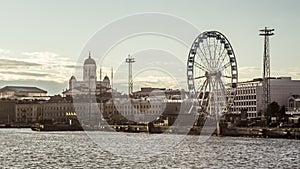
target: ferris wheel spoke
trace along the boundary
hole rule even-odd
[[[225,93],[226,90],[224,84],[221,79],[217,79],[217,83],[220,87],[220,91],[222,92],[224,98],[226,96]]]
[[[207,84],[207,78],[201,85],[201,81],[199,84],[199,89],[198,87],[197,91],[203,91],[203,90]]]
[[[194,62],[194,65],[198,68],[206,72],[208,71],[208,69],[199,63],[198,62]]]
[[[221,79],[218,79],[218,84],[220,87],[220,92],[221,90],[220,97],[220,102],[223,103],[223,108],[226,108],[227,102],[226,95],[227,97],[226,93],[226,89],[224,84]]]
[[[210,92],[209,91],[208,104],[208,112],[209,110],[208,114],[211,115],[213,114],[213,108],[215,100],[214,99],[214,94],[215,96],[214,92],[214,88],[213,90],[214,84],[212,81],[212,79],[209,84]]]
[[[203,84],[200,91],[199,96],[200,96],[202,90],[202,96],[200,101],[200,105],[203,106],[203,102],[205,98],[207,88],[208,84],[208,83],[207,79],[206,79]]]
[[[213,67],[212,59],[213,61],[211,51],[210,47],[211,49],[210,43],[210,39],[212,38],[209,38],[209,43],[207,39],[206,41],[207,43],[207,47],[208,49],[211,62],[210,66],[211,64],[211,67]]]
[[[205,107],[206,105],[206,112],[204,113],[210,114],[211,110],[212,95],[212,93],[210,92],[208,92],[207,101]],[[211,83],[208,83],[208,87],[211,88],[210,85],[211,87]]]
[[[203,56],[208,60],[207,58],[209,57],[209,51],[207,51],[207,47],[205,47],[204,43],[206,42],[203,41],[202,45],[203,44],[202,46],[201,44],[202,48],[202,49],[199,47],[203,52],[204,53]],[[209,66],[210,64],[210,62],[208,61]],[[206,41],[208,40],[206,39],[204,40]]]
[[[216,41],[216,39],[214,39],[214,60],[216,60],[217,52],[217,46],[218,48]],[[217,64],[217,63],[217,60],[214,66],[215,68]],[[218,41],[217,40],[217,42],[218,42]]]
[[[205,59],[207,63],[208,67],[212,68],[211,67],[211,65],[207,58],[208,56],[205,49],[204,45],[202,45],[200,46],[199,45],[199,49],[203,55],[203,56]],[[202,51],[201,47],[202,46],[203,50]],[[207,40],[206,39],[206,41],[207,41]],[[199,55],[199,57],[200,57],[200,56]]]
[[[199,93],[197,94],[197,98],[198,100],[201,93],[202,90],[203,92],[203,88],[204,89],[207,82],[206,79],[203,83],[199,82],[199,88],[198,86],[197,91],[199,91]]]
[[[231,79],[232,77],[233,76],[223,75],[222,76],[222,77],[229,78]]]
[[[195,79],[200,79],[205,77],[207,76],[199,76],[197,77],[193,78]]]
[[[223,92],[219,90],[221,90],[219,87],[219,81],[217,80],[220,80],[216,77],[214,81],[214,102],[213,104],[214,112],[212,113],[217,114],[219,111],[220,107],[222,103],[220,101],[220,92]]]
[[[219,71],[223,71],[224,70],[230,66],[231,66],[230,62],[229,62],[224,65],[220,67]]]
[[[224,61],[227,55],[226,56],[226,52],[224,56],[224,52],[227,50],[224,48],[217,62],[217,66],[223,65],[222,64]]]
[[[203,60],[205,59],[206,62],[207,63],[207,66],[211,66],[209,65],[209,62],[202,51],[201,48],[198,49],[201,51],[201,53],[204,55],[203,58],[200,55],[199,53],[197,53],[198,58],[199,57],[200,60],[203,62],[204,65],[204,61]],[[203,58],[205,58],[203,59]]]

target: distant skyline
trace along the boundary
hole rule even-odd
[[[1,22],[0,31],[0,88],[9,85],[26,85],[35,86],[45,89],[51,94],[61,94],[62,90],[67,88],[69,79],[74,73],[74,69],[82,49],[86,43],[99,29],[117,19],[129,15],[146,12],[160,12],[180,17],[197,27],[200,31],[217,30],[225,34],[233,46],[237,58],[240,81],[248,80],[262,76],[263,37],[258,36],[259,30],[267,26],[275,29],[275,35],[270,38],[271,52],[271,76],[290,76],[294,79],[300,79],[300,59],[297,48],[300,43],[300,36],[297,32],[300,28],[299,18],[300,14],[299,10],[300,2],[296,0],[284,1],[274,1],[270,0],[260,1],[242,1],[238,0],[224,1],[180,1],[176,0],[154,1],[142,1],[135,0],[119,1],[103,1],[57,0],[47,1],[29,0],[25,1],[11,0],[0,0],[0,15]],[[158,80],[152,80],[146,85],[153,85],[164,80],[157,75]],[[106,67],[102,75],[110,75],[110,67]],[[183,61],[187,58],[188,51],[186,51]],[[179,48],[172,52],[181,52]],[[141,76],[136,79],[142,81]],[[128,57],[126,52],[124,58]]]

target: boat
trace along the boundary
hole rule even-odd
[[[43,120],[42,122],[36,123],[31,126],[31,129],[34,131],[81,131],[85,130],[83,128],[78,121],[70,121],[67,123],[52,123],[52,121]]]
[[[31,129],[34,131],[83,131],[83,129],[81,125],[77,125],[61,124],[43,124],[37,123],[33,125],[32,124]]]

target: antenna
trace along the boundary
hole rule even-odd
[[[126,64],[127,62],[129,66],[128,69],[128,95],[131,95],[133,91],[133,87],[132,72],[132,63],[136,62],[134,61],[134,57],[133,59],[129,53],[128,58],[126,58]]]
[[[265,115],[267,114],[268,110],[268,106],[270,102],[270,53],[269,36],[270,36],[274,35],[273,30],[274,32],[274,29],[270,29],[266,27],[263,29],[259,31],[262,32],[258,35],[263,36],[264,36],[264,45],[263,64],[263,100],[262,98],[263,104],[262,103],[263,107],[262,119],[265,119]]]

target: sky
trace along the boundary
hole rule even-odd
[[[181,18],[195,26],[199,31],[199,35],[202,31],[211,30],[217,30],[226,35],[234,49],[238,64],[239,76],[239,81],[249,80],[262,76],[263,38],[259,36],[259,30],[267,26],[275,29],[275,35],[270,38],[271,52],[271,76],[290,76],[294,79],[300,79],[300,58],[298,52],[298,47],[300,40],[299,30],[300,26],[299,18],[300,14],[299,8],[300,2],[296,0],[281,1],[267,0],[263,1],[255,0],[248,1],[236,0],[223,1],[219,0],[207,1],[194,0],[189,1],[179,0],[153,0],[149,1],[131,0],[91,0],[87,1],[79,0],[47,0],[43,1],[33,0],[22,1],[18,0],[0,0],[0,88],[9,85],[21,85],[36,86],[48,91],[50,95],[59,94],[67,88],[69,78],[74,74],[77,63],[83,61],[80,56],[88,41],[102,28],[115,21],[126,16],[148,12],[163,13]],[[145,85],[158,87],[165,80],[172,81],[172,77],[164,78],[159,73],[135,72],[136,88]],[[132,39],[123,45],[123,49],[131,47],[130,51],[124,51],[124,60],[129,52],[138,53],[142,46],[135,50],[130,45],[138,43]],[[188,52],[174,44],[174,47],[167,49],[173,53],[187,52],[181,59],[186,61]],[[103,75],[109,75],[112,66],[117,71],[117,65],[111,65],[97,62],[98,66],[104,64]],[[157,40],[163,43],[163,38],[147,36],[143,38],[142,42],[148,39]],[[137,61],[143,62],[143,58],[137,58]],[[168,84],[164,84],[170,87],[179,87]],[[145,83],[146,76],[149,83]],[[112,51],[110,58],[114,57]]]

